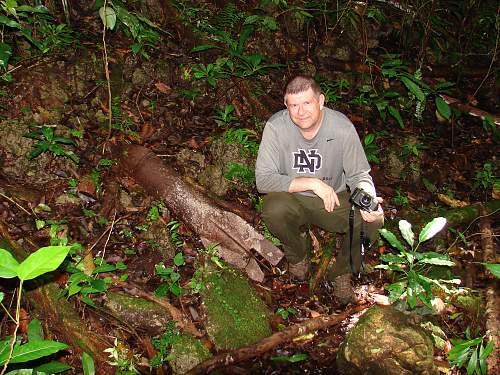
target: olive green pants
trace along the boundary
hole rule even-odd
[[[333,266],[328,273],[328,277],[331,278],[351,272],[349,230],[349,214],[351,207],[349,200],[349,192],[338,193],[340,204],[331,212],[326,212],[322,199],[316,196],[311,197],[297,193],[275,192],[267,194],[264,198],[263,213],[263,220],[274,235],[278,237],[283,244],[283,249],[289,263],[295,264],[309,257],[308,250],[308,236],[301,235],[301,227],[314,225],[330,232],[346,234],[342,247]],[[353,232],[352,257],[354,270],[359,270],[361,265],[360,234],[362,219],[358,209],[355,209]],[[372,244],[378,239],[378,231],[383,225],[383,218],[371,223],[363,222],[365,236]]]

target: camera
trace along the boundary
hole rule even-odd
[[[375,198],[374,198],[362,189],[356,188],[351,195],[349,201],[354,205],[361,209],[369,212],[377,210],[378,206],[378,203]]]

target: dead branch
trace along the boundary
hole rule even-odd
[[[310,319],[302,323],[291,326],[282,331],[263,339],[253,345],[238,349],[230,352],[217,355],[198,365],[189,371],[186,375],[197,375],[208,374],[219,368],[241,362],[261,355],[277,346],[288,342],[294,338],[308,333],[314,331],[327,328],[340,323],[354,313],[363,310],[367,306],[358,306],[349,309],[340,314],[334,314]]]
[[[461,103],[458,99],[442,94],[440,95],[447,104],[463,112],[482,119],[483,121],[487,117],[491,117],[496,125],[500,125],[500,116],[497,116],[483,110],[477,108],[470,105]]]
[[[120,166],[123,173],[132,177],[151,194],[163,199],[169,209],[193,231],[199,235],[205,246],[216,243],[220,246],[219,255],[229,263],[245,271],[251,279],[261,282],[264,278],[264,274],[250,250],[253,249],[258,252],[272,265],[276,265],[283,257],[282,251],[268,241],[249,224],[236,214],[223,210],[210,198],[197,189],[180,178],[174,170],[166,165],[147,148],[136,145],[122,145],[117,148]]]

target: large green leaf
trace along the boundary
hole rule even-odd
[[[86,352],[84,352],[82,356],[82,364],[84,375],[95,375],[95,366],[94,362],[93,357]]]
[[[477,347],[472,353],[467,366],[467,373],[468,375],[472,375],[475,372],[477,364],[478,356],[478,352]]]
[[[69,346],[63,343],[47,340],[43,341],[39,341],[29,342],[23,345],[15,346],[12,355],[10,363],[20,363],[29,361],[44,357],[55,353],[61,350],[68,348]],[[4,364],[8,356],[8,351],[0,354],[0,366]]]
[[[115,28],[117,16],[113,8],[109,7],[101,7],[99,10],[99,14],[104,26],[108,29],[111,30]]]
[[[423,242],[426,241],[431,238],[442,229],[446,224],[446,219],[443,217],[434,218],[431,222],[427,223],[420,233],[419,236],[419,242]]]
[[[51,361],[51,362],[38,366],[35,369],[36,371],[45,373],[50,374],[55,374],[70,370],[73,368],[67,364],[56,361]]]
[[[10,252],[4,249],[0,249],[0,278],[12,278],[17,276],[17,272],[18,270],[19,264]]]
[[[404,77],[401,77],[401,80],[410,92],[414,94],[417,99],[417,100],[421,102],[425,100],[425,95],[419,86],[413,81],[410,78],[402,76]]]
[[[394,107],[390,105],[388,107],[388,111],[391,116],[397,121],[401,129],[404,129],[405,127],[404,123],[400,114],[398,110]]]
[[[397,249],[402,252],[406,252],[403,246],[399,240],[397,239],[393,233],[389,231],[384,228],[379,230],[381,236],[387,240],[391,246]]]
[[[451,109],[449,105],[444,101],[442,97],[438,96],[435,99],[435,101],[436,107],[440,115],[446,119],[449,120],[451,116]]]
[[[399,227],[401,234],[408,244],[413,248],[414,242],[414,234],[411,228],[412,227],[410,223],[408,221],[404,220],[400,220],[399,223]]]
[[[427,253],[422,253],[419,259],[419,262],[422,263],[435,265],[450,266],[454,266],[455,264],[447,255],[434,252],[425,252]]]
[[[48,247],[43,247],[38,250],[26,258],[19,266],[18,271],[17,269],[18,276],[22,281],[33,279],[45,273],[50,272],[58,268],[59,266],[64,260],[71,248],[71,246],[50,246]]]
[[[500,264],[486,263],[482,263],[496,278],[500,278]]]

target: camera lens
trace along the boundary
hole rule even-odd
[[[371,200],[372,200],[370,196],[366,195],[363,195],[360,200],[360,203],[364,206],[370,206]]]

